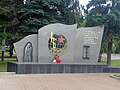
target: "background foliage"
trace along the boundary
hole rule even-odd
[[[104,25],[105,27],[103,41],[102,45],[101,52],[106,53],[107,51],[108,37],[109,33],[111,33],[112,32],[114,37],[113,40],[113,52],[115,53],[119,53],[120,51],[120,5],[120,0],[91,0],[86,6],[82,6],[79,2],[79,0],[26,0],[26,2],[23,1],[25,0],[0,0],[0,43],[4,38],[7,42],[6,43],[12,47],[13,42],[14,42],[22,38],[27,35],[35,33],[37,33],[38,29],[48,24],[54,23],[73,24],[77,23],[78,25],[78,27],[91,27],[100,25]]]

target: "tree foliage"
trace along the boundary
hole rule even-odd
[[[93,26],[104,25],[105,27],[103,40],[102,47],[102,52],[107,52],[107,48],[108,36],[111,32],[114,34],[114,37],[119,37],[120,39],[119,33],[120,35],[120,2],[119,2],[120,0],[108,0],[109,2],[109,3],[105,1],[107,0],[92,0],[88,3],[87,7],[88,8],[83,11],[86,13],[86,26],[92,27]]]
[[[4,11],[0,12],[0,24],[2,28],[1,29],[0,27],[1,31],[13,33],[18,32],[14,29],[16,28],[16,24],[17,26],[19,22],[16,16],[16,11],[15,13],[16,9],[15,9],[17,5],[16,0],[1,0],[0,3],[1,8],[5,11],[3,12]]]
[[[78,12],[79,12],[79,1],[77,0],[27,0],[26,3],[20,5],[20,6],[17,10],[17,15],[20,22],[19,25],[18,31],[24,33],[24,34],[37,33],[38,29],[48,24],[53,23],[59,23],[68,24],[72,24],[76,23],[75,18],[75,13]],[[72,18],[74,19],[71,19]]]
[[[60,23],[69,24],[73,24],[77,22],[75,15],[78,11],[79,13],[79,0],[26,0],[26,2],[23,1],[25,0],[0,0],[0,31],[3,32],[8,32],[12,34],[19,33],[24,34],[22,35],[27,35],[33,33],[37,33],[38,29],[48,24],[53,23]]]
[[[0,41],[2,41],[2,39],[6,39],[7,42],[10,47],[12,47],[14,41],[16,41],[16,38],[14,37],[18,37],[18,32],[19,34],[20,35],[25,36],[29,34],[37,33],[38,29],[48,24],[53,23],[54,23],[73,24],[77,22],[78,14],[80,10],[79,5],[79,0],[24,0],[0,0],[0,33],[1,39]]]
[[[111,0],[92,0],[87,4],[86,8],[80,5],[79,0],[26,0],[26,2],[23,1],[25,0],[0,0],[0,33],[9,33],[12,35],[10,35],[12,40],[13,36],[12,37],[13,33],[15,37],[18,33],[23,35],[23,36],[34,33],[37,33],[38,29],[48,24],[55,23],[72,24],[77,23],[78,25],[78,27],[84,26],[89,27],[101,25],[105,25],[104,35],[103,40],[101,52],[106,52],[107,50],[107,38],[110,32],[112,32],[114,35],[114,42],[113,42],[115,46],[114,51],[118,52],[119,50],[117,48],[119,45],[119,41],[120,35],[119,37],[120,31],[120,0],[112,0],[112,2],[105,2],[107,1],[111,1]],[[84,10],[85,16],[82,15],[82,13],[81,9]]]

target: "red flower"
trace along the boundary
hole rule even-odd
[[[57,56],[56,54],[55,59],[57,63],[61,63],[62,61],[61,59],[60,61],[58,54]]]

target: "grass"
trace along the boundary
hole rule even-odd
[[[115,74],[116,77],[120,77],[120,74]]]
[[[10,58],[9,52],[4,52],[4,58]],[[16,54],[14,54],[13,53],[12,58],[16,58]],[[2,54],[1,50],[0,53],[0,59],[2,55]]]
[[[112,60],[112,66],[120,66],[120,60]],[[103,61],[100,62],[106,64],[107,64],[107,61],[105,60]]]
[[[4,52],[4,61],[2,61],[0,60],[0,72],[6,72],[7,70],[7,62],[15,62],[16,60],[16,54],[13,54],[12,58],[10,58],[9,53],[10,52]],[[0,58],[1,58],[2,51],[0,49]],[[6,60],[8,58],[11,60]]]
[[[16,61],[15,57],[16,59],[16,54],[13,55],[12,58],[9,57],[9,52],[6,52],[4,53],[5,57],[4,55],[5,60],[7,58],[9,58],[13,60],[6,60],[2,61],[0,60],[0,72],[6,72],[7,70],[7,62],[15,62]],[[120,66],[120,60],[112,60],[112,66]],[[107,64],[107,60],[102,60],[101,63]],[[1,59],[1,49],[0,51],[0,57]]]
[[[16,60],[7,60],[1,61],[0,59],[0,72],[6,72],[7,70],[7,62],[16,62]]]

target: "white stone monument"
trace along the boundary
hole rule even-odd
[[[61,63],[97,63],[101,45],[102,38],[104,27],[102,26],[93,27],[89,27],[79,28],[77,30],[77,25],[66,25],[60,24],[56,23],[58,24],[52,24],[45,26],[42,28],[38,30],[38,34],[28,35],[30,36],[28,36],[16,43],[14,43],[14,46],[17,54],[18,62],[24,62],[24,56],[26,55],[24,52],[25,46],[29,41],[32,45],[32,54],[31,54],[33,58],[32,58],[31,62],[49,63],[53,63],[54,60],[56,55],[59,56],[59,59],[62,60]],[[53,40],[52,42],[50,41]],[[61,49],[60,47],[61,44]]]

